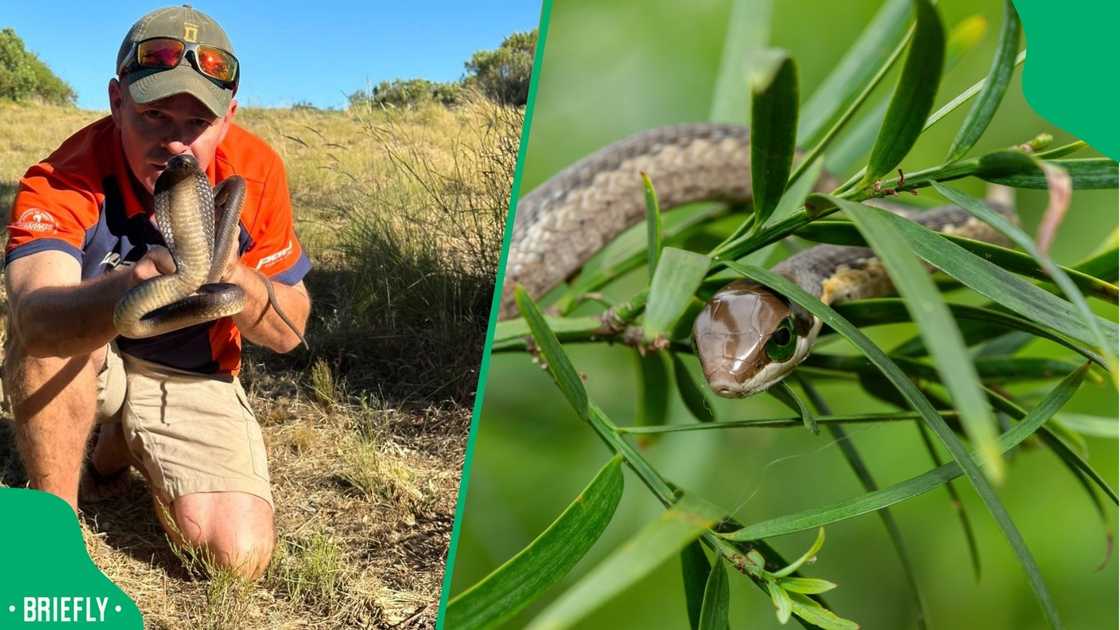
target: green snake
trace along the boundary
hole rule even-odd
[[[646,208],[640,172],[648,173],[664,209],[698,201],[747,202],[751,200],[749,129],[737,125],[697,123],[651,129],[610,145],[564,169],[518,201],[502,296],[501,315],[506,318],[514,314],[513,288],[520,283],[535,298],[574,275],[589,258],[628,227],[644,219]],[[700,313],[693,324],[693,342],[707,382],[719,396],[740,397],[763,391],[792,371],[811,351],[822,322],[774,292],[755,283],[738,280],[718,291]],[[886,271],[870,249],[819,244],[783,260],[771,269],[826,303],[881,296],[894,291]],[[908,216],[931,229],[988,241],[1001,241],[999,234],[960,208],[947,206]],[[1010,203],[993,203],[997,210],[1014,218]],[[817,187],[826,186],[831,177],[823,176]]]

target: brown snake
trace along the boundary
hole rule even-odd
[[[155,183],[154,198],[156,222],[176,265],[176,272],[148,279],[129,290],[117,304],[114,313],[114,326],[120,334],[132,338],[146,338],[239,313],[246,306],[245,290],[235,284],[219,282],[230,256],[235,256],[241,207],[245,196],[245,183],[239,176],[229,177],[212,190],[206,175],[199,169],[196,159],[187,155],[178,155],[171,159]],[[267,288],[269,303],[289,328],[307,345],[301,333],[278,306],[270,279],[258,273]]]
[[[513,288],[520,283],[535,298],[574,275],[589,258],[627,228],[643,219],[646,209],[640,172],[647,173],[655,186],[663,209],[699,201],[750,202],[751,196],[749,131],[745,126],[699,123],[651,129],[610,145],[564,169],[518,201],[501,301],[502,318],[514,314]],[[744,281],[737,281],[718,292],[695,320],[692,336],[707,380],[716,393],[734,398],[760,392],[781,379],[809,354],[822,323],[766,288]],[[826,303],[879,296],[894,290],[884,268],[868,248],[819,245],[790,256],[772,268]],[[1002,240],[996,232],[954,205],[906,215],[929,228],[989,241]],[[1010,203],[996,204],[996,209],[1014,218]]]

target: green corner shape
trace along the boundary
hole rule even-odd
[[[1120,160],[1120,122],[1116,115],[1116,103],[1120,101],[1120,83],[1116,79],[1117,41],[1115,31],[1120,21],[1120,4],[1114,0],[1075,0],[1071,2],[1055,3],[1050,0],[1013,0],[1022,22],[1027,41],[1028,53],[1022,76],[1023,90],[1028,104],[1042,116],[1058,127],[1083,140],[1110,158]]]
[[[81,626],[94,626],[100,628],[143,628],[142,614],[133,601],[98,569],[88,554],[76,516],[64,501],[48,493],[27,489],[0,488],[0,572],[0,628],[55,628]]]

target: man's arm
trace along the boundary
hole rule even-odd
[[[241,312],[233,317],[234,322],[244,337],[255,344],[264,346],[281,353],[289,352],[300,344],[299,338],[270,305],[265,282],[271,282],[265,275],[239,262],[226,275],[225,281],[240,285],[246,293],[246,306]],[[310,296],[301,280],[297,285],[287,285],[280,282],[272,282],[277,305],[298,329],[301,335],[305,333],[310,307]]]
[[[131,268],[121,268],[82,283],[80,262],[63,251],[47,250],[13,260],[6,268],[6,284],[11,313],[13,333],[31,356],[55,356],[64,357],[87,354],[105,345],[118,335],[113,325],[113,312],[117,302],[126,291],[145,279],[174,270],[174,263],[164,248],[153,248]]]

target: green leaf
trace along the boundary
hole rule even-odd
[[[773,580],[768,580],[767,585],[773,604],[776,609],[776,613],[779,623],[786,624],[790,619],[792,612],[792,603],[789,595],[777,581]]]
[[[639,372],[639,386],[640,396],[638,400],[637,421],[641,424],[647,426],[663,425],[667,422],[669,385],[669,370],[664,353],[659,351],[642,354],[635,350],[635,356]]]
[[[925,269],[891,224],[883,218],[889,212],[836,198],[831,199],[852,218],[883,262],[891,279],[911,314],[935,360],[942,381],[948,389],[961,415],[962,425],[979,452],[986,472],[992,480],[999,481],[1003,476],[1003,463],[996,444],[997,432],[995,420],[978,385],[979,379],[958,328]]]
[[[662,246],[662,229],[660,205],[653,185],[647,173],[641,173],[646,203],[647,251],[647,265],[651,271],[657,268]]]
[[[842,501],[752,524],[733,532],[720,535],[725,538],[736,541],[748,541],[779,536],[820,527],[872,512],[910,499],[930,491],[962,474],[961,466],[954,462],[950,462],[920,475],[880,490]],[[1000,437],[1000,447],[1004,453],[1017,446],[1033,434],[1069,400],[1082,382],[1088,367],[1084,366],[1076,372],[1063,379],[1029,414]]]
[[[781,587],[790,592],[806,594],[818,594],[826,592],[836,588],[836,584],[826,580],[814,578],[794,577],[789,577],[779,580]]]
[[[1037,260],[1042,269],[1058,286],[1078,311],[1082,322],[1086,325],[1099,351],[1104,352],[1106,360],[1112,358],[1109,366],[1115,377],[1119,373],[1114,356],[1111,352],[1116,344],[1109,345],[1098,323],[1098,318],[1094,315],[1084,297],[1071,277],[1072,274],[1082,275],[1070,270],[1070,274],[1057,265],[1037,247],[1030,237],[1006,218],[989,207],[983,202],[939,183],[933,182],[934,189],[949,201],[963,208],[1007,237]]]
[[[655,521],[646,526],[621,547],[613,552],[603,561],[544,610],[528,627],[536,630],[566,628],[576,625],[586,615],[636,583],[677,553],[723,517],[722,510],[704,501],[685,494]]]
[[[600,317],[594,316],[586,317],[566,318],[546,316],[544,320],[547,326],[560,341],[577,340],[586,339],[602,329],[603,323]],[[497,322],[492,348],[494,352],[526,349],[525,339],[531,334],[529,323],[523,318],[516,318]]]
[[[706,583],[711,572],[711,566],[700,542],[692,541],[680,553],[683,584],[689,621],[691,630],[698,630]]]
[[[831,149],[826,157],[826,166],[828,171],[834,173],[849,173],[869,151],[889,105],[889,99],[884,98],[873,110],[862,118],[853,129],[848,133]],[[948,74],[951,69],[982,40],[987,31],[987,21],[983,16],[973,15],[957,23],[952,29],[948,38],[944,73]],[[855,178],[857,182],[863,174],[862,170]],[[930,123],[927,119],[927,129]]]
[[[1114,246],[1074,266],[1075,270],[1106,281],[1115,282],[1120,275],[1120,250]]]
[[[691,372],[677,353],[671,353],[675,378],[680,395],[687,408],[696,419],[702,422],[713,422],[715,418],[709,402],[704,392],[704,387],[696,381]]]
[[[547,529],[516,555],[480,581],[449,602],[444,622],[450,628],[465,629],[497,626],[513,616],[551,586],[559,582],[596,542],[613,516],[623,492],[623,477],[620,466],[622,457],[616,456],[607,463],[584,490]]]
[[[684,250],[666,247],[663,251],[652,281],[643,329],[645,340],[649,342],[666,337],[686,311],[710,266],[711,260],[707,256]]]
[[[790,598],[794,614],[824,630],[859,630],[859,625],[852,621],[841,618],[834,613],[822,607],[807,596],[797,593],[791,593]]]
[[[819,428],[816,422],[815,415],[811,409],[806,405],[800,399],[789,385],[784,381],[779,381],[768,389],[767,393],[776,398],[792,410],[799,414],[805,426],[812,434],[819,435]]]
[[[744,78],[750,75],[757,51],[767,47],[770,35],[772,0],[733,0],[713,95],[710,116],[711,121],[742,124],[750,118],[747,94],[743,88]]]
[[[1096,416],[1087,414],[1071,413],[1063,413],[1055,419],[1069,429],[1085,435],[1115,439],[1120,438],[1120,425],[1115,418]]]
[[[1041,577],[1036,564],[1019,533],[993,489],[957,438],[929,402],[891,360],[861,332],[828,307],[789,280],[758,267],[738,265],[732,261],[722,260],[723,264],[787,297],[821,319],[824,324],[831,326],[852,342],[881,369],[887,377],[946,445],[956,461],[964,471],[1011,544],[1024,567],[1033,588],[1051,625],[1061,627],[1057,611]],[[1074,373],[1083,377],[1084,370]]]
[[[751,177],[755,218],[755,225],[761,227],[775,210],[786,188],[795,151],[798,103],[798,90],[796,66],[785,50],[770,49],[762,52],[750,81],[751,97]]]
[[[928,0],[912,0],[916,18],[916,28],[899,82],[872,151],[864,181],[867,186],[894,169],[910,150],[920,134],[933,105],[940,79],[945,53],[945,32],[936,10]]]
[[[1018,188],[1045,189],[1049,187],[1045,175],[1032,158],[1019,151],[1009,150],[985,155],[980,158],[976,175],[986,181]],[[1117,170],[1118,166],[1117,161],[1106,158],[1089,158],[1085,159],[1063,159],[1046,161],[1066,170],[1070,174],[1073,189],[1115,189],[1120,181]]]
[[[729,589],[726,571],[723,565],[722,557],[717,555],[712,565],[711,571],[705,589],[699,625],[700,630],[729,630]]]
[[[1009,271],[1039,279],[1051,281],[1054,277],[1047,272],[1036,257],[990,243],[947,234],[941,235],[948,240]],[[803,238],[816,242],[840,245],[866,247],[867,243],[853,223],[841,220],[818,220],[799,229],[794,233]],[[1058,267],[1077,287],[1095,296],[1115,304],[1120,296],[1120,289],[1115,285],[1071,268]],[[939,189],[944,187],[934,181],[934,187]]]
[[[1057,297],[985,260],[970,253],[939,234],[904,218],[882,211],[877,212],[893,226],[918,256],[970,288],[1013,312],[1082,342],[1096,344],[1094,336],[1087,331],[1081,321],[1080,314],[1073,306]],[[1098,318],[1098,322],[1112,347],[1116,347],[1118,336],[1116,323]]]
[[[1035,336],[1050,340],[1078,353],[1105,368],[1103,359],[1083,348],[1025,319],[996,310],[953,303],[948,303],[947,307],[956,319],[963,324],[973,322],[999,328],[1025,331]],[[835,305],[835,309],[839,315],[854,325],[862,328],[871,326],[912,321],[904,302],[897,298],[877,298],[843,303]],[[892,355],[914,356],[920,354],[915,348],[902,348],[901,346],[891,351]],[[991,333],[986,328],[982,333],[980,340],[991,338]],[[925,352],[924,342],[921,346],[921,352]]]
[[[964,156],[976,143],[990,123],[1005,93],[1013,73],[1019,42],[1020,21],[1011,0],[1004,0],[1004,19],[999,42],[988,76],[981,94],[974,103],[949,150],[946,162],[952,162]]]
[[[772,576],[778,578],[787,577],[799,570],[801,566],[807,562],[814,561],[817,554],[823,546],[825,539],[825,531],[823,527],[818,529],[818,533],[814,542],[806,552],[796,560],[781,570],[772,573]]]
[[[551,330],[536,304],[519,284],[514,290],[515,300],[522,315],[526,321],[539,351],[547,364],[547,369],[569,402],[581,417],[586,417],[588,413],[588,397],[582,381],[572,364],[564,352],[557,337]]]
[[[909,0],[890,0],[885,3],[861,34],[853,46],[820,84],[801,110],[798,134],[798,144],[806,146],[816,144],[843,110],[891,57],[893,52],[904,39],[910,14]]]

